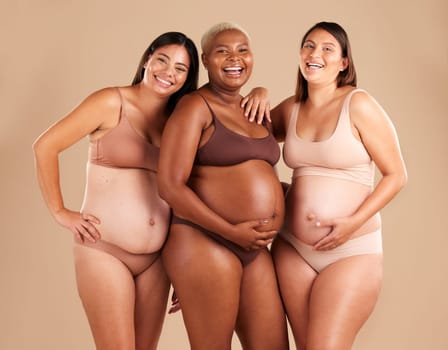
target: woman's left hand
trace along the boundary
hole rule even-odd
[[[342,217],[340,218],[331,219],[323,220],[315,220],[315,225],[318,227],[328,227],[331,229],[328,235],[327,235],[320,240],[314,245],[314,249],[323,251],[330,250],[334,249],[349,240],[355,231],[358,227],[358,226],[351,217]]]
[[[253,89],[252,89],[250,93],[242,99],[241,103],[241,107],[244,108],[244,114],[247,119],[251,122],[255,120],[260,125],[265,117],[271,123],[270,114],[270,106],[268,90],[262,87],[258,87]]]

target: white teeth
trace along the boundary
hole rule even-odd
[[[173,85],[172,83],[163,79],[159,77],[156,77],[157,80],[164,84],[169,85]]]
[[[242,68],[240,67],[228,67],[223,69],[225,70],[223,71],[242,71]]]
[[[308,63],[307,66],[310,67],[317,68],[321,68],[324,66],[316,63]]]

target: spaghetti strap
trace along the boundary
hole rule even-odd
[[[116,87],[116,89],[118,93],[120,100],[120,106],[119,119],[119,123],[122,119],[122,115],[125,114],[124,107],[124,100],[121,91],[119,87]]]
[[[296,133],[297,123],[299,106],[300,104],[296,102],[296,103],[293,104],[293,108],[292,108],[289,120],[288,131],[294,132],[293,133],[294,136]]]
[[[348,93],[344,100],[343,105],[341,109],[340,115],[340,119],[349,119],[349,107],[351,99],[354,94],[358,92],[365,92],[364,90],[357,88],[354,89]],[[338,123],[339,125],[339,120]]]
[[[216,118],[214,112],[206,99],[201,93],[197,92],[198,95],[203,99],[207,106],[213,118],[214,121]]]

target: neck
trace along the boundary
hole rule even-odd
[[[233,90],[229,90],[223,89],[209,82],[205,86],[216,98],[218,100],[224,104],[240,104],[241,98],[240,92],[240,88],[235,89]]]
[[[146,111],[147,114],[154,114],[159,115],[165,113],[169,97],[161,97],[154,94],[142,84],[138,84],[136,87],[136,102],[141,110]]]
[[[317,107],[325,105],[329,102],[334,99],[338,88],[337,87],[335,82],[327,85],[316,85],[308,84],[308,102],[312,105]]]

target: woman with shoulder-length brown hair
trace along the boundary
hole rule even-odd
[[[379,294],[382,280],[382,237],[379,211],[385,207],[406,183],[407,176],[396,133],[389,117],[376,101],[366,92],[357,88],[356,74],[347,33],[339,24],[330,22],[319,22],[307,31],[301,43],[296,94],[286,99],[270,112],[277,140],[284,141],[284,161],[293,171],[292,183],[286,195],[285,224],[280,234],[273,243],[272,252],[283,300],[298,349],[315,350],[319,349],[346,350],[350,349],[358,332],[373,310]],[[374,186],[375,164],[382,176]]]
[[[288,349],[285,317],[277,285],[272,259],[267,247],[282,225],[284,212],[284,196],[274,168],[280,156],[278,144],[267,125],[252,123],[244,117],[240,104],[243,100],[240,91],[251,75],[253,60],[249,37],[241,27],[231,23],[221,23],[212,27],[202,38],[202,61],[208,73],[209,81],[195,92],[182,98],[165,128],[162,139],[158,179],[160,194],[172,206],[173,214],[169,236],[162,254],[163,262],[178,296],[192,349],[229,350],[235,329],[244,348],[257,350]]]

